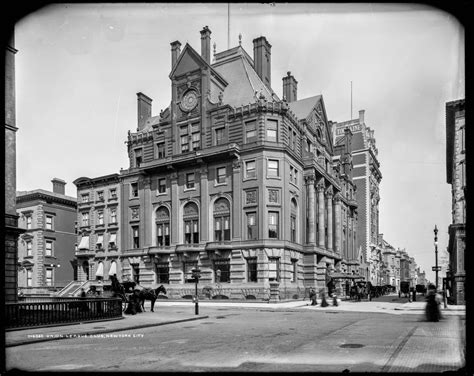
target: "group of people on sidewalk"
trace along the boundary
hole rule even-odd
[[[317,296],[315,291],[313,287],[310,290],[309,296],[311,303],[312,306],[317,305]],[[329,303],[327,302],[324,290],[322,290],[321,293],[321,307],[325,307],[329,306]],[[338,303],[336,295],[332,294],[333,302],[333,306],[338,306]]]

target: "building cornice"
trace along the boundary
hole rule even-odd
[[[41,192],[33,192],[25,194],[16,197],[16,202],[17,204],[30,202],[36,200],[56,203],[65,205],[70,206],[76,208],[77,206],[77,200],[72,200],[65,197],[64,198],[51,195]]]

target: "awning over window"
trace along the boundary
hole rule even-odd
[[[116,241],[116,234],[114,233],[112,234],[110,234],[109,243],[110,245],[110,243],[114,243],[115,245]]]
[[[101,261],[98,265],[98,267],[95,275],[97,279],[98,276],[99,277],[103,277],[104,270],[103,269],[103,264]]]
[[[108,275],[111,276],[112,276],[117,273],[116,266],[116,262],[112,262],[110,267]]]
[[[80,243],[78,247],[79,251],[81,249],[89,249],[89,236],[83,236],[81,239]]]
[[[98,235],[96,244],[99,245],[99,244],[102,245],[103,243],[103,235]]]

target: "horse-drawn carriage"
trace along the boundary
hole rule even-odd
[[[399,298],[403,295],[404,297],[409,298],[410,290],[410,282],[406,281],[401,281],[400,283]]]
[[[133,281],[129,281],[119,282],[116,276],[111,276],[110,278],[112,282],[111,289],[114,295],[122,300],[122,309],[124,312],[131,311],[138,312],[145,311],[144,304],[145,300],[151,300],[151,311],[154,312],[154,304],[160,293],[166,294],[166,288],[162,285],[155,289],[145,288]]]

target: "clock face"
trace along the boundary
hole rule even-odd
[[[197,104],[198,100],[197,95],[195,91],[191,90],[191,91],[186,92],[182,98],[180,105],[181,109],[188,112],[195,108]]]

